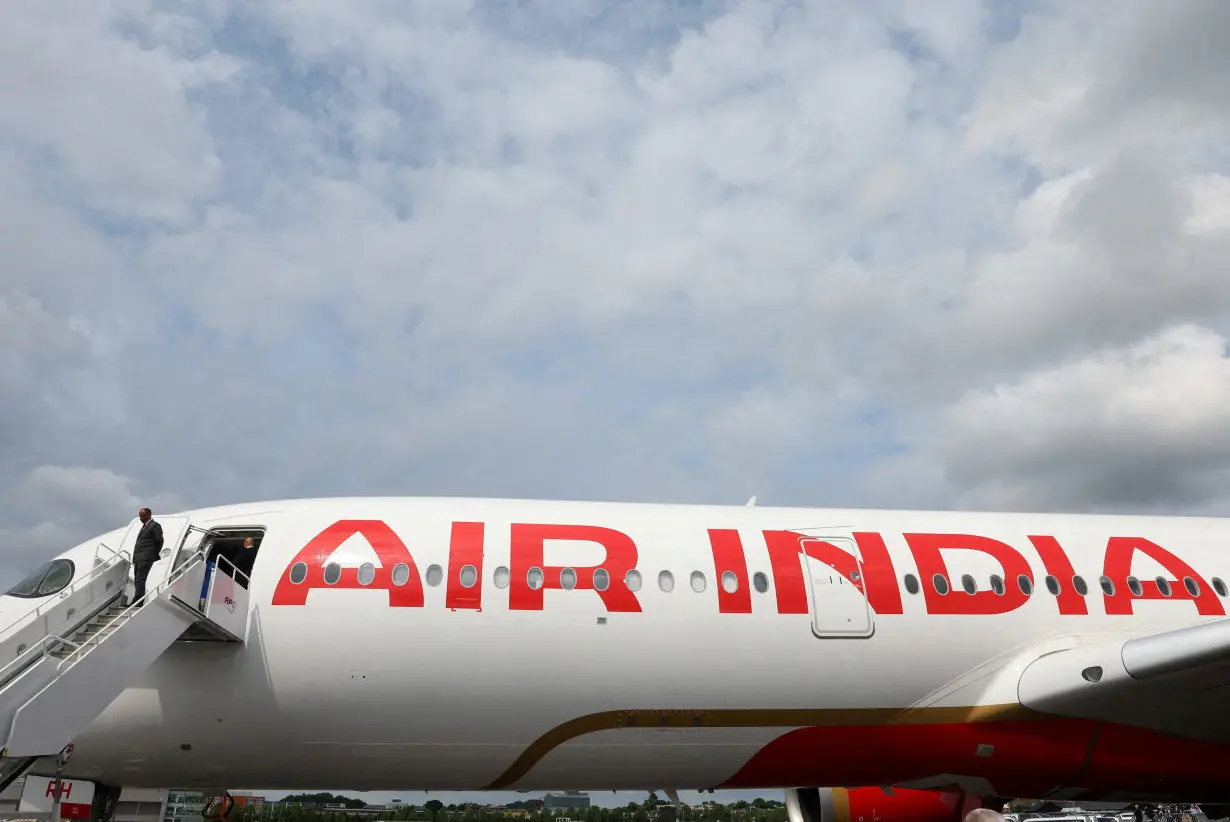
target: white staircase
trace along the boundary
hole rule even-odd
[[[214,571],[205,597],[200,596],[206,572],[205,556],[199,551],[178,557],[179,564],[163,581],[148,590],[144,604],[121,605],[131,563],[128,556],[100,545],[95,555],[95,567],[46,604],[0,632],[0,660],[11,659],[0,672],[0,790],[9,784],[42,757],[60,755],[75,737],[177,640],[243,641],[248,612],[248,591],[230,576]]]

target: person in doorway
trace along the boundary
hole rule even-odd
[[[256,551],[255,538],[247,537],[234,559],[236,573],[232,574],[237,584],[244,588],[248,588],[251,571],[255,559]]]
[[[139,607],[144,604],[144,598],[146,594],[146,581],[152,567],[160,558],[164,540],[161,525],[152,518],[152,511],[147,507],[139,510],[138,517],[142,524],[133,548],[134,585],[133,603]]]

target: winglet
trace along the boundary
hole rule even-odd
[[[753,507],[756,505],[757,497],[753,495],[746,504],[746,507]]]

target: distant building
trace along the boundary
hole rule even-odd
[[[205,792],[200,790],[180,789],[172,788],[167,793],[166,809],[163,818],[164,822],[203,822],[202,814],[207,802],[208,798]]]
[[[169,791],[165,789],[125,787],[121,790],[115,809],[114,822],[163,822],[166,818],[166,810]]]
[[[549,793],[544,796],[542,806],[544,810],[574,809],[579,808],[590,808],[591,800],[588,794],[574,791],[566,791],[560,794]]]

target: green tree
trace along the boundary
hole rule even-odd
[[[431,799],[424,804],[424,808],[430,815],[431,822],[437,822],[437,816],[444,808],[444,804],[440,801],[435,799]]]

